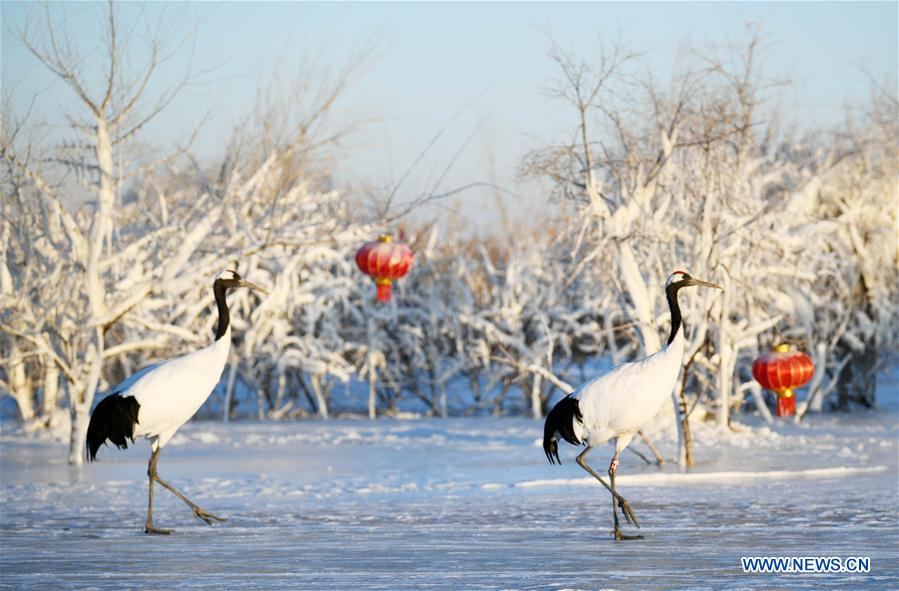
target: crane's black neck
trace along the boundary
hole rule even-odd
[[[226,300],[226,292],[228,288],[224,281],[217,279],[213,285],[214,294],[219,316],[217,330],[215,338],[216,341],[224,336],[228,328],[230,320],[229,311]]]
[[[678,302],[677,295],[678,290],[683,286],[679,281],[666,286],[666,294],[670,310],[671,320],[671,332],[667,344],[670,345],[675,338],[677,333],[681,326],[682,322],[682,317]]]

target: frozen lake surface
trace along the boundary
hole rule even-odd
[[[549,465],[539,445],[543,424],[525,419],[334,420],[287,423],[189,423],[160,456],[159,473],[206,509],[229,518],[226,523],[208,527],[170,494],[157,486],[156,526],[176,528],[171,536],[144,536],[148,443],[140,442],[125,452],[103,447],[96,464],[68,467],[63,443],[36,440],[5,427],[2,436],[0,500],[1,588],[15,589],[706,589],[813,588],[896,589],[899,585],[899,530],[897,524],[897,414],[893,409],[874,412],[814,416],[805,424],[779,423],[770,427],[747,418],[737,433],[697,424],[696,467],[684,474],[674,464],[658,468],[625,451],[618,483],[642,523],[643,540],[616,542],[611,538],[611,503],[607,492],[574,464],[575,448],[563,445],[561,467]],[[740,556],[868,556],[872,561],[870,574],[742,574]],[[590,461],[603,474],[608,467],[611,445],[593,451]],[[656,441],[666,458],[674,457],[674,438],[661,434]]]

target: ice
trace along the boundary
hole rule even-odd
[[[800,426],[780,419],[770,427],[750,416],[733,431],[705,423],[694,424],[696,466],[687,473],[670,463],[659,469],[625,451],[617,484],[639,517],[644,540],[612,541],[609,494],[575,465],[576,448],[563,446],[561,467],[549,465],[534,441],[541,437],[542,423],[533,420],[484,418],[278,422],[188,423],[161,455],[159,473],[206,509],[230,519],[211,528],[198,520],[176,498],[157,487],[156,526],[176,528],[171,536],[147,537],[141,530],[145,515],[147,443],[140,442],[125,451],[102,448],[97,463],[69,467],[64,443],[38,440],[5,427],[2,434],[0,502],[1,587],[17,589],[299,589],[698,589],[817,588],[895,589],[899,580],[897,506],[897,423],[894,409],[848,414],[812,415]],[[743,575],[740,556],[870,556],[873,572],[863,575]],[[608,466],[611,445],[592,451],[591,462],[602,474]],[[675,434],[660,434],[656,442],[667,458],[675,457]]]

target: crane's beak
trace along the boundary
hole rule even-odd
[[[723,291],[723,288],[721,286],[708,282],[700,280],[694,278],[692,281],[692,285],[701,286],[718,289]]]
[[[257,285],[244,279],[241,279],[238,285],[242,287],[246,287],[263,293],[264,294],[269,295],[268,291]]]

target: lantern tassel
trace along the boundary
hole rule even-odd
[[[391,300],[392,292],[392,282],[389,280],[385,281],[377,281],[377,300],[380,302],[387,302]]]
[[[793,392],[790,388],[786,390],[778,391],[777,396],[777,409],[776,414],[778,417],[789,416],[795,416],[795,397]]]

